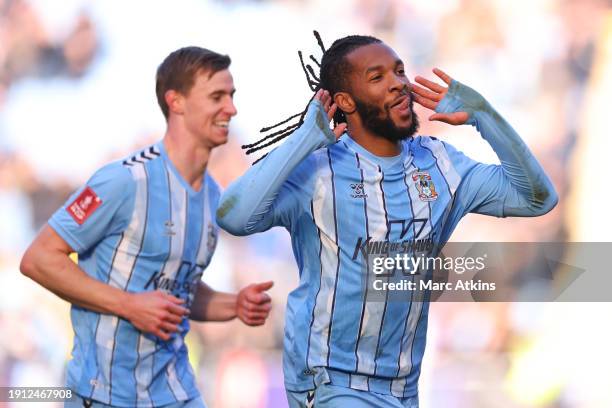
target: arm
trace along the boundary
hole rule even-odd
[[[63,299],[75,305],[100,313],[116,315],[130,321],[133,325],[142,331],[151,333],[165,340],[170,337],[168,333],[176,331],[180,322],[187,310],[179,305],[184,301],[159,291],[135,294],[126,292],[99,281],[89,276],[68,257],[73,250],[53,229],[46,225],[27,250],[21,260],[20,269],[22,273]]]
[[[483,137],[491,146],[500,160],[501,166],[488,166],[480,164],[472,169],[471,176],[480,180],[480,184],[473,189],[478,197],[470,197],[468,207],[479,212],[479,207],[492,207],[494,201],[500,203],[501,212],[498,216],[536,216],[546,214],[557,204],[558,196],[550,180],[536,159],[516,132],[482,96],[472,89],[452,79],[440,70],[434,69],[435,73],[450,86],[446,88],[418,76],[415,81],[429,89],[413,85],[412,90],[416,102],[437,112],[428,118],[455,125],[468,123],[476,127]]]
[[[199,282],[191,309],[189,318],[196,321],[224,321],[231,320],[237,317],[246,324],[252,326],[258,326],[264,324],[268,316],[271,309],[271,298],[264,292],[272,287],[273,283],[273,281],[250,285],[244,288],[237,294],[224,293],[215,291],[203,282]]]
[[[230,185],[221,198],[217,212],[217,222],[219,226],[234,235],[245,235],[266,230],[274,225],[274,215],[271,210],[272,206],[278,195],[281,188],[292,172],[309,154],[321,147],[333,143],[336,139],[345,129],[345,125],[340,125],[332,132],[329,128],[329,121],[336,109],[335,104],[330,106],[331,98],[327,92],[319,91],[309,106],[303,125],[290,135],[284,143],[270,153],[259,163],[253,166],[235,182]]]

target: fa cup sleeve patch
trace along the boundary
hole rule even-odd
[[[67,211],[78,224],[81,225],[85,222],[102,203],[102,201],[90,187],[86,187],[83,191],[66,209]]]

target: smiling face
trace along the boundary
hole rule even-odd
[[[350,84],[347,95],[354,107],[354,112],[358,115],[363,126],[378,136],[394,141],[405,139],[413,135],[418,128],[418,119],[413,110],[413,103],[410,93],[410,83],[405,74],[403,62],[392,49],[383,43],[377,43],[360,47],[349,53],[346,58],[351,67],[348,84]]]
[[[207,147],[211,148],[227,143],[230,119],[237,113],[233,100],[235,91],[232,74],[226,69],[212,74],[200,70],[196,75],[192,88],[184,95],[180,95],[181,101],[178,113],[183,116],[184,125],[188,132],[196,137],[198,141]]]

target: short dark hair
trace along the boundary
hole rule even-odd
[[[190,46],[181,48],[169,54],[159,66],[156,75],[156,94],[159,105],[166,119],[169,117],[169,108],[165,100],[165,93],[169,90],[174,90],[187,96],[194,83],[197,74],[201,72],[208,72],[210,76],[229,67],[231,60],[229,56],[220,54],[205,48],[194,46]]]

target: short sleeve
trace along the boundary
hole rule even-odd
[[[134,208],[134,200],[136,187],[130,171],[119,162],[114,162],[100,169],[79,189],[53,214],[48,223],[76,252],[81,253],[87,251],[107,236],[120,233],[127,228]]]

